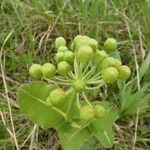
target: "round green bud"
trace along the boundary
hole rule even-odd
[[[55,58],[54,58],[57,63],[63,61],[64,53],[65,52],[58,52],[57,54],[56,52]]]
[[[70,65],[66,62],[65,61],[62,61],[58,64],[57,68],[58,66],[58,72],[61,74],[67,75],[71,69]]]
[[[88,105],[83,106],[81,107],[79,112],[80,114],[80,118],[84,120],[90,120],[94,118],[95,117],[95,113],[94,109],[90,106]]]
[[[116,67],[116,60],[112,57],[108,57],[104,59],[101,64],[102,69],[103,69],[113,66],[111,67]]]
[[[42,71],[41,73],[42,66],[39,64],[33,64],[29,69],[29,74],[33,77],[37,79],[40,79],[42,76]]]
[[[80,42],[81,40],[81,44],[83,42],[84,44],[84,41],[91,39],[87,36],[79,35],[77,35],[74,39],[74,43],[76,44]],[[86,42],[86,44],[87,44],[87,43]]]
[[[49,98],[46,100],[50,102],[48,103],[56,106],[60,105],[64,103],[64,99],[66,95],[64,90],[60,89],[62,88],[58,88],[50,92]]]
[[[86,85],[85,86],[85,82],[81,79],[76,79],[78,80],[74,80],[72,83],[72,86],[76,92],[80,92],[84,90]]]
[[[131,73],[131,69],[127,66],[125,65],[121,65],[123,66],[118,67],[119,79],[126,80],[130,77]]]
[[[65,61],[69,63],[69,64],[73,64],[74,60],[74,53],[71,51],[68,51],[64,52],[64,59],[63,57],[64,61]]]
[[[95,113],[97,118],[99,118],[103,117],[106,113],[106,112],[105,108],[101,105],[97,105],[94,107]]]
[[[59,52],[63,52],[68,51],[68,48],[65,46],[60,46],[57,51]]]
[[[109,84],[113,84],[118,78],[118,72],[116,68],[112,67],[109,67],[105,69],[102,71],[102,78],[106,84],[108,83]]]
[[[83,38],[84,39],[89,40],[91,38],[88,36],[84,36],[86,35],[82,36]]]
[[[79,41],[80,41],[81,38],[82,40],[83,36],[81,35],[77,35],[74,39],[74,44],[75,44]]]
[[[61,46],[66,46],[66,42],[64,38],[63,37],[59,37],[55,39],[55,47],[58,48]]]
[[[49,78],[54,77],[56,73],[56,69],[55,65],[54,65],[50,63],[45,63],[42,67],[41,72],[42,70],[42,73],[45,78]]]
[[[93,49],[95,53],[98,48],[98,42],[94,39],[90,38],[89,40],[89,44]]]
[[[109,53],[111,53],[117,49],[117,41],[116,40],[112,38],[109,38],[105,41],[104,46],[104,50]]]
[[[80,47],[84,45],[88,45],[92,48],[89,44],[89,42],[90,38],[86,36],[83,36],[77,39],[76,40],[75,42],[74,40],[75,46],[75,47],[76,52],[79,48]]]
[[[104,60],[104,59],[108,57],[108,54],[106,52],[102,50],[103,51],[97,50],[97,53],[96,51],[94,59],[98,65],[99,64]]]
[[[88,62],[93,59],[94,55],[94,51],[93,50],[90,46],[84,45],[82,46],[80,46],[77,51],[77,58],[82,62]]]

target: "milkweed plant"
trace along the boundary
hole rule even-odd
[[[99,50],[99,46],[98,41],[87,36],[77,35],[72,41],[70,45],[68,45],[63,37],[59,37],[55,39],[55,47],[57,51],[54,56],[54,63],[47,62],[44,64],[32,64],[29,70],[30,76],[37,81],[33,81],[29,84],[22,85],[19,89],[17,99],[22,113],[43,128],[52,128],[57,131],[60,145],[65,150],[87,150],[90,145],[98,143],[103,147],[108,148],[112,147],[114,143],[113,125],[119,117],[117,108],[109,101],[95,98],[96,93],[100,93],[101,87],[109,85],[110,86],[114,84],[119,80],[127,80],[131,74],[130,68],[122,63],[121,60],[114,58],[112,54],[117,50],[117,41],[112,38],[108,38],[104,43],[102,50]]]

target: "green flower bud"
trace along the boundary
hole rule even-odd
[[[71,51],[66,51],[64,54],[64,61],[65,61],[70,64],[73,64],[74,60],[74,53]]]
[[[63,52],[68,51],[68,48],[65,46],[61,46],[58,48],[58,52]]]
[[[90,38],[86,36],[77,36],[77,39],[76,37],[74,41],[75,45],[75,50],[77,51],[79,48],[80,47],[84,45],[88,45],[92,48],[89,44],[91,44],[89,42]]]
[[[62,88],[58,88],[50,92],[49,98],[47,99],[47,103],[51,104],[55,106],[56,106],[60,105],[64,103],[65,99],[64,99],[66,95],[64,90],[60,89]]]
[[[77,58],[82,62],[88,62],[93,59],[94,53],[93,49],[89,46],[85,45],[81,46],[80,46],[77,51]]]
[[[57,63],[63,61],[64,53],[65,52],[58,52],[57,54],[56,52],[55,58],[54,58]]]
[[[112,67],[109,67],[105,69],[102,71],[102,78],[106,84],[108,83],[109,84],[113,84],[118,78],[118,72],[116,68]]]
[[[95,56],[94,60],[95,60],[97,64],[100,64],[104,59],[108,57],[108,55],[105,51],[101,50],[103,51],[97,50],[96,54],[95,52]]]
[[[116,60],[112,57],[108,57],[103,60],[101,65],[102,69],[103,69],[113,66],[111,67],[116,67]]]
[[[84,90],[85,88],[85,82],[81,79],[76,79],[78,80],[74,80],[72,83],[72,86],[76,92],[80,92]]]
[[[123,66],[118,67],[119,79],[126,80],[130,77],[131,73],[131,69],[127,66],[125,65],[121,65]]]
[[[86,106],[82,106],[80,109],[80,113],[79,111],[80,114],[80,118],[84,120],[90,120],[94,118],[95,117],[95,113],[94,109],[90,106],[89,105],[85,105]]]
[[[98,48],[98,42],[94,39],[90,38],[89,40],[89,44],[93,49],[95,53]]]
[[[50,63],[45,63],[42,67],[41,71],[42,69],[42,73],[45,78],[49,78],[54,77],[56,73],[56,69],[55,65],[54,65]]]
[[[74,39],[74,44],[75,44],[79,41],[80,41],[81,38],[82,40],[83,36],[81,35],[77,35]]]
[[[63,37],[59,37],[55,39],[55,47],[58,48],[61,46],[66,46],[66,42],[64,38]]]
[[[105,41],[104,46],[104,50],[109,53],[111,53],[117,49],[117,41],[116,40],[112,38],[109,38]]]
[[[94,107],[95,113],[97,118],[99,118],[103,117],[106,113],[106,112],[105,108],[101,105],[97,105]]]
[[[58,72],[61,74],[67,75],[71,69],[70,65],[66,62],[65,61],[62,61],[58,64],[57,68],[58,66]]]
[[[29,69],[29,74],[33,77],[37,79],[40,79],[42,76],[41,68],[43,67],[39,64],[33,64]]]

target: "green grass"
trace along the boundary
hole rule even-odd
[[[23,149],[28,149],[32,146],[38,149],[44,150],[52,148],[58,149],[59,147],[57,136],[53,130],[48,129],[46,131],[36,126],[22,115],[16,105],[16,91],[20,84],[25,83],[29,81],[28,68],[33,62],[38,63],[43,63],[51,60],[54,52],[54,39],[58,36],[63,36],[69,42],[78,34],[85,34],[98,40],[101,45],[109,37],[115,37],[119,43],[119,49],[121,57],[124,63],[129,65],[132,69],[134,76],[136,76],[135,58],[140,66],[143,60],[143,59],[149,51],[150,47],[150,32],[149,28],[150,24],[150,0],[115,0],[111,1],[107,0],[81,0],[68,1],[64,0],[32,0],[32,2],[29,0],[1,0],[0,5],[0,47],[11,32],[12,33],[3,47],[3,52],[0,60],[2,64],[0,80],[0,107],[1,117],[3,116],[5,120],[0,119],[0,150],[13,150],[15,144],[7,130],[8,129],[12,130],[9,111],[2,76],[2,68],[5,73],[5,79],[8,91],[8,95],[11,100],[11,108],[15,131],[15,136],[20,147],[24,142]],[[114,148],[115,150],[126,149],[133,149],[133,140],[135,133],[136,115],[131,117],[125,118],[118,121],[118,126],[114,127],[116,131],[116,142]],[[138,116],[137,137],[135,147],[134,145],[135,150],[146,150],[150,149],[150,123],[149,119],[150,115],[150,106],[147,106],[146,111],[142,115]],[[142,87],[146,82],[150,82],[149,77],[140,83]],[[28,140],[24,143],[25,139],[31,134]],[[114,98],[111,92],[109,99]],[[150,73],[148,70],[147,72],[148,76]]]

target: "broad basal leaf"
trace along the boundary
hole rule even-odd
[[[106,128],[102,130],[104,131],[96,133],[95,136],[102,145],[103,147],[107,148],[111,148],[113,146],[114,142],[114,134],[112,128],[110,127],[111,128]]]
[[[72,122],[72,119],[75,119],[78,114],[78,110],[76,98],[76,92],[72,90],[71,92],[66,95],[64,99],[65,99],[63,104],[62,104],[59,106],[58,107],[59,109],[66,113],[67,117],[67,120],[71,122]]]
[[[83,145],[80,150],[91,150],[92,147],[92,150],[96,150],[100,147],[98,147],[99,145],[97,143],[97,139],[95,137],[91,136],[86,143],[86,144]],[[92,134],[92,133],[91,132],[91,134]]]
[[[71,124],[67,123],[63,125],[58,131],[59,139],[60,139],[60,143],[62,146],[64,150],[80,150],[82,146],[86,143],[91,136],[91,135],[87,128],[75,128],[69,125]]]
[[[100,118],[95,118],[90,125],[89,128],[91,132],[97,139],[102,145],[103,146],[107,148],[112,147],[114,142],[114,135],[112,130],[112,126],[115,121],[116,121],[118,117],[118,113],[116,109],[108,102],[104,101],[100,102],[95,102],[98,104],[102,105],[105,109],[107,111],[105,116],[104,116]]]
[[[60,124],[64,122],[64,119],[62,115],[50,107],[45,104],[46,99],[48,96],[51,90],[52,90],[56,87],[52,85],[47,85],[46,83],[40,82],[32,82],[31,84],[27,84],[20,87],[18,93],[17,99],[21,110],[23,113],[33,121],[41,126],[41,127],[46,128],[51,127],[58,128],[62,125]]]
[[[94,104],[98,104],[103,106],[104,107],[106,111],[106,115],[100,118],[97,118],[92,121],[92,123],[96,126],[94,127],[99,129],[101,126],[101,128],[108,127],[112,126],[114,122],[118,119],[119,115],[118,117],[118,112],[114,106],[110,103],[106,101],[100,101],[102,102],[96,101],[95,100]]]

